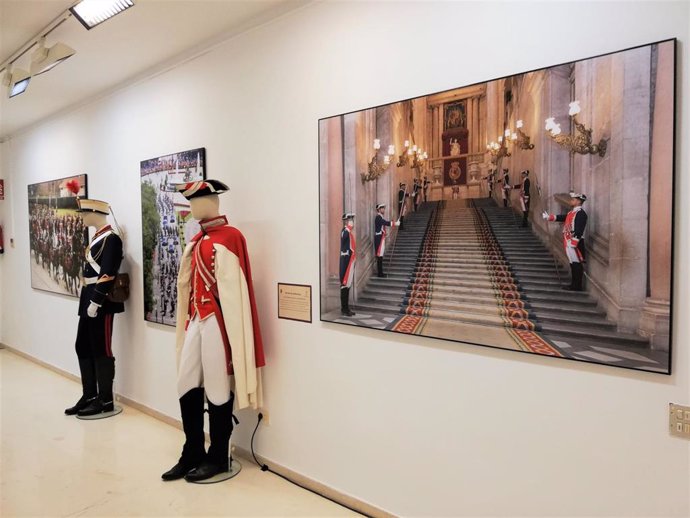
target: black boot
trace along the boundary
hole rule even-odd
[[[345,316],[352,316],[355,314],[349,308],[349,288],[345,287],[341,287],[340,293],[341,297],[341,313]]]
[[[383,257],[376,257],[377,265],[377,273],[378,277],[384,277],[383,268]]]
[[[503,202],[503,207],[506,208],[508,207],[508,203],[507,199],[504,199]]]
[[[211,443],[205,460],[197,467],[188,472],[185,476],[185,480],[192,482],[196,482],[208,479],[220,473],[228,472],[229,468],[229,442],[233,428],[233,421],[234,417],[232,413],[234,394],[232,393],[229,401],[221,405],[215,405],[208,400],[209,422],[209,432]]]
[[[572,291],[583,291],[583,284],[584,268],[582,263],[572,263],[571,266],[573,278],[572,285]]]
[[[163,480],[168,481],[183,478],[187,473],[201,464],[205,457],[204,417],[204,389],[200,387],[190,390],[180,398],[180,405],[183,428],[185,435],[185,442],[180,459],[176,465],[161,476]]]
[[[74,415],[88,406],[97,396],[97,385],[95,365],[93,358],[79,358],[79,364],[82,386],[82,395],[78,402],[72,407],[68,408],[64,411],[66,415]]]
[[[528,226],[528,211],[523,211],[522,228],[523,226],[523,228]]]
[[[77,412],[78,416],[82,417],[95,415],[101,413],[110,412],[114,410],[114,402],[112,388],[115,373],[114,358],[110,357],[95,358],[95,364],[98,383],[98,397],[92,401],[88,406]]]

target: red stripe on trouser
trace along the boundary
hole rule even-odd
[[[106,357],[112,357],[111,343],[112,333],[112,321],[114,315],[110,314],[105,316],[105,341]]]
[[[342,282],[342,286],[347,286],[348,284],[351,271],[351,267],[353,262],[351,258],[346,269],[346,271]]]

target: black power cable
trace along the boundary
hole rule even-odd
[[[311,492],[340,506],[344,507],[358,514],[371,518],[370,516],[343,503],[335,500],[317,491],[303,485],[273,470],[266,464],[259,461],[256,456],[254,448],[254,439],[259,426],[263,418],[263,414],[259,412],[256,426],[252,434],[250,446],[251,448],[251,453],[256,464],[260,467],[261,471],[267,471],[301,488]]]

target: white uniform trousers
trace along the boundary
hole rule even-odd
[[[227,374],[225,351],[221,332],[215,314],[213,314],[204,320],[199,320],[198,314],[190,321],[186,331],[181,353],[177,379],[178,396],[181,397],[193,388],[204,387],[208,400],[215,405],[219,406],[229,401],[232,387],[231,376]]]
[[[583,258],[581,252],[577,247],[573,247],[566,244],[565,249],[566,254],[570,263],[579,263],[583,262]]]

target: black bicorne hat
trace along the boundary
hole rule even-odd
[[[221,181],[212,179],[203,180],[176,185],[176,190],[182,194],[185,198],[189,200],[200,197],[211,195],[218,195],[228,191],[229,187]]]

